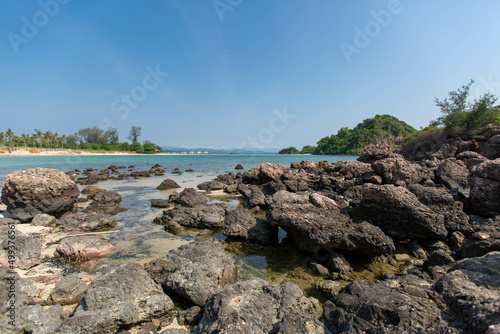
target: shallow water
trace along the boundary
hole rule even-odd
[[[219,174],[234,170],[236,164],[241,163],[247,170],[264,162],[281,163],[287,166],[294,161],[309,160],[318,161],[323,160],[334,161],[356,159],[351,156],[334,156],[246,155],[179,156],[169,155],[135,156],[93,156],[71,157],[0,157],[0,182],[12,171],[35,167],[55,168],[64,171],[78,169],[83,170],[87,168],[103,169],[112,164],[129,166],[136,165],[135,170],[148,170],[153,165],[157,163],[167,170],[166,176],[125,180],[110,180],[98,183],[99,187],[120,193],[123,198],[121,205],[129,210],[115,215],[118,222],[117,226],[106,234],[117,248],[115,252],[102,259],[103,262],[130,261],[144,263],[163,257],[170,251],[195,240],[204,239],[195,235],[201,231],[191,230],[175,235],[166,232],[162,226],[154,223],[154,218],[162,215],[163,209],[151,208],[150,199],[160,198],[167,199],[173,190],[167,191],[160,191],[155,188],[166,178],[174,179],[182,188],[191,187],[195,188],[200,183],[214,178]],[[280,231],[279,244],[271,250],[254,249],[239,242],[228,241],[224,243],[225,250],[234,257],[241,279],[249,279],[255,277],[263,278],[271,283],[294,282],[307,292],[319,278],[307,269],[307,261],[312,259],[297,251],[292,241],[287,238],[285,231]],[[240,203],[238,198],[227,197],[223,199],[210,198],[209,203],[221,202],[235,209]],[[178,175],[169,173],[176,167],[183,171],[194,168],[195,172]],[[216,230],[209,238],[214,239],[226,239]]]

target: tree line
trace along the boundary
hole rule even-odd
[[[49,131],[44,132],[36,128],[32,134],[23,133],[17,136],[10,127],[0,134],[0,146],[6,146],[11,148],[18,147],[48,149],[96,150],[107,151],[113,151],[132,152],[150,154],[161,152],[161,147],[147,139],[141,144],[138,139],[142,134],[140,126],[132,126],[127,138],[131,142],[120,142],[119,134],[116,128],[112,127],[105,130],[95,126],[91,128],[86,128],[79,130],[73,134],[67,135]]]

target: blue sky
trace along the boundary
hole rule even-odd
[[[104,1],[62,0],[21,1],[0,0],[0,131],[10,126],[16,134],[32,133],[35,128],[68,134],[90,126],[116,126],[124,142],[132,125],[142,126],[143,139],[163,145],[193,147],[301,147],[334,133],[342,126],[353,127],[364,119],[379,114],[391,114],[415,127],[425,126],[440,115],[433,101],[435,97],[444,98],[448,92],[474,79],[473,95],[489,91],[500,96],[500,43],[498,21],[500,2],[493,0],[471,1],[389,0],[382,1],[296,0],[292,1],[228,0],[174,0],[152,1],[108,0]]]

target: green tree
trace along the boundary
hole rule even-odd
[[[136,142],[131,145],[130,145],[129,149],[132,151],[135,151],[137,153],[144,153],[144,149],[140,142]]]
[[[145,140],[143,143],[143,149],[144,153],[149,154],[155,154],[161,151],[161,147],[160,147],[157,145],[148,140]]]
[[[132,126],[128,137],[127,138],[132,141],[132,144],[134,144],[138,142],[138,138],[141,136],[141,132],[142,128],[138,126]]]
[[[13,143],[15,135],[13,131],[9,128],[5,131],[5,137],[7,141],[8,141],[11,148],[13,147]]]
[[[279,151],[279,154],[300,154],[300,151],[295,147],[288,147],[290,148],[281,149],[283,150]]]
[[[308,145],[307,145],[303,147],[301,151],[302,154],[312,154],[316,149],[316,147]]]
[[[104,136],[109,144],[114,145],[118,144],[119,142],[119,135],[117,129],[113,127],[110,127],[104,134]]]

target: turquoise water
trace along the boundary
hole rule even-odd
[[[281,163],[288,167],[291,162],[299,162],[303,160],[308,160],[317,161],[326,160],[330,162],[341,160],[351,160],[357,158],[352,156],[324,156],[302,155],[255,154],[250,154],[242,155],[238,154],[236,155],[137,155],[83,156],[24,156],[20,157],[12,156],[4,156],[0,157],[0,182],[3,181],[6,175],[14,171],[23,169],[36,167],[53,168],[61,170],[65,172],[76,168],[82,170],[88,168],[104,169],[113,164],[118,166],[123,165],[127,166],[132,165],[136,165],[136,170],[149,170],[150,166],[158,163],[164,168],[171,171],[175,168],[179,168],[182,171],[189,169],[193,169],[198,173],[209,176],[213,176],[230,171],[234,171],[234,167],[238,164],[242,164],[245,170],[266,162],[277,163]]]

